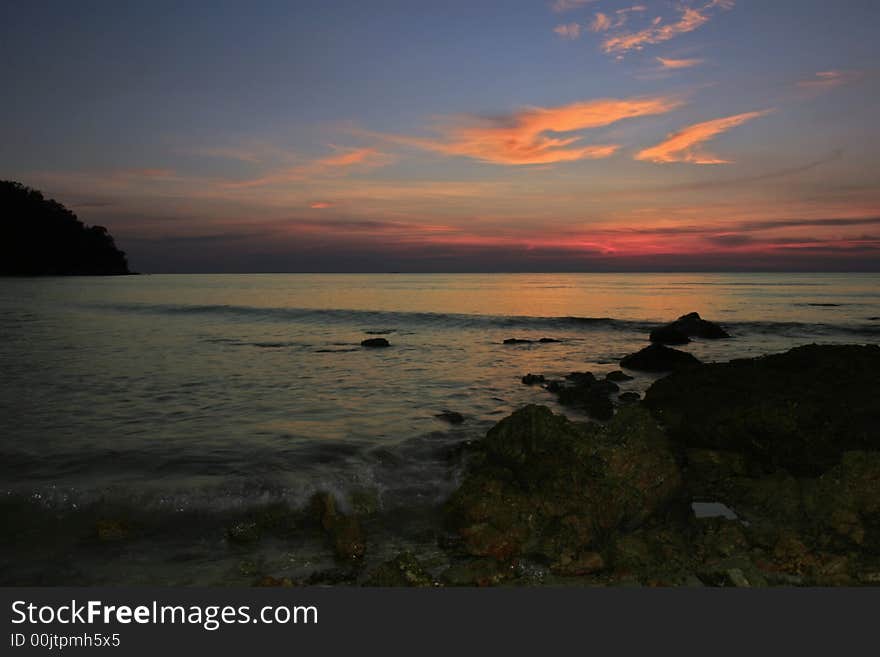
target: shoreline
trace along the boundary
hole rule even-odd
[[[347,497],[318,492],[303,506],[274,501],[245,510],[190,511],[127,509],[107,500],[67,517],[29,518],[29,510],[9,497],[2,503],[8,526],[21,527],[19,537],[37,546],[51,536],[93,559],[116,559],[152,541],[179,543],[177,565],[145,564],[144,583],[170,580],[180,585],[189,560],[211,559],[206,543],[221,542],[240,559],[238,572],[213,583],[222,585],[529,586],[659,585],[678,586],[870,585],[880,584],[880,546],[875,525],[880,518],[868,483],[880,475],[880,443],[873,428],[858,440],[837,440],[857,421],[874,420],[868,400],[877,392],[878,346],[800,346],[781,354],[709,364],[690,364],[652,383],[643,400],[614,398],[625,371],[602,379],[585,372],[562,381],[529,380],[560,396],[559,402],[606,423],[575,422],[532,404],[499,421],[484,438],[462,443],[447,454],[449,472],[457,484],[445,504],[427,503],[406,508],[382,509],[376,490],[352,488]],[[799,445],[790,430],[803,419],[793,410],[800,399],[815,404],[808,421],[826,427],[853,407],[856,398],[861,404],[820,455],[813,444]],[[31,567],[7,560],[6,584],[101,583],[81,579],[81,575]],[[738,427],[748,436],[755,431],[789,441],[782,453],[750,449],[751,443],[731,429],[721,443],[696,440],[706,426]],[[258,548],[278,554],[292,550],[300,555],[287,569],[249,556]],[[765,381],[758,395],[745,395],[735,413],[724,410],[757,380]],[[774,388],[767,372],[795,385]],[[693,401],[695,384],[710,391]],[[843,493],[826,482],[845,482]],[[677,350],[654,346],[651,353]],[[508,439],[492,442],[501,431]]]

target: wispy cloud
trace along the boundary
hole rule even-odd
[[[562,38],[573,40],[579,38],[581,33],[581,26],[577,23],[572,22],[567,24],[561,24],[556,26],[553,31]]]
[[[576,131],[604,127],[625,119],[667,113],[681,106],[682,100],[669,96],[627,99],[601,99],[579,102],[551,108],[529,107],[512,114],[492,117],[467,116],[453,118],[448,124],[437,127],[443,138],[438,139],[369,133],[389,141],[449,155],[461,156],[501,165],[521,165],[542,164],[608,157],[618,150],[619,145],[578,145],[581,136],[562,136]]]
[[[680,69],[691,68],[700,65],[704,60],[699,58],[679,59],[656,57],[656,59],[664,69]]]
[[[641,50],[647,45],[659,44],[670,40],[680,35],[695,31],[711,20],[711,14],[714,9],[731,9],[734,4],[733,0],[713,0],[699,7],[682,6],[679,18],[675,22],[665,23],[662,17],[658,16],[654,18],[649,26],[637,31],[618,33],[607,37],[602,44],[602,51],[611,54],[621,54],[634,50]]]
[[[385,166],[394,160],[390,154],[382,152],[375,148],[347,148],[333,147],[335,151],[332,155],[325,156],[300,165],[273,170],[259,177],[233,182],[227,185],[232,188],[241,187],[253,187],[307,180],[311,178],[344,175],[353,170],[363,171]]]
[[[666,140],[655,146],[642,150],[636,155],[636,159],[658,163],[686,162],[696,164],[721,164],[730,162],[707,153],[696,152],[695,148],[730,129],[767,114],[773,110],[764,110],[744,113],[691,125],[669,135]]]
[[[333,203],[325,201],[313,201],[308,204],[311,209],[324,209],[332,207]]]
[[[798,81],[797,86],[801,88],[817,91],[824,91],[833,89],[859,80],[864,74],[860,71],[850,71],[830,70],[815,73],[814,77],[804,80]]]
[[[598,0],[556,0],[552,3],[551,7],[554,12],[561,13],[581,8]]]

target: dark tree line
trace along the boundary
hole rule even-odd
[[[75,214],[54,200],[44,198],[40,192],[13,181],[0,181],[0,275],[104,275],[129,273],[125,253],[118,249],[107,229],[101,226],[88,226],[78,220]]]

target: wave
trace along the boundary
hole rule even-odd
[[[422,328],[455,330],[497,328],[501,329],[590,331],[605,330],[646,333],[661,323],[649,320],[629,320],[606,317],[489,315],[429,312],[412,312],[347,309],[327,309],[225,305],[131,304],[105,304],[97,307],[107,310],[175,316],[198,315],[220,317],[233,321],[241,320],[275,322],[294,322],[321,325],[353,325],[369,334],[386,334],[401,330]],[[838,334],[875,338],[880,336],[880,328],[875,324],[854,322],[822,323],[763,321],[734,321],[722,323],[734,336],[754,333],[805,336],[823,336]],[[282,342],[253,343],[257,347],[272,348],[304,345]]]

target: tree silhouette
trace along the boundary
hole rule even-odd
[[[101,226],[87,226],[77,219],[76,215],[55,200],[45,199],[40,192],[15,181],[0,181],[0,216],[2,220],[0,227],[0,275],[105,275],[130,273],[124,252],[118,249],[107,229]]]

